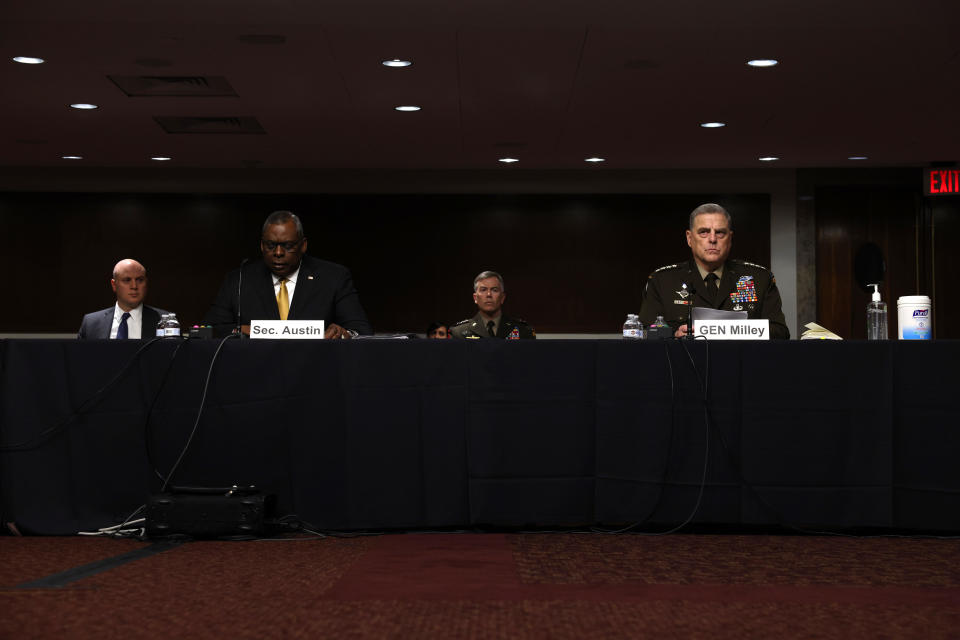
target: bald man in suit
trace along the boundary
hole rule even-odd
[[[118,262],[114,267],[111,280],[111,286],[116,296],[115,305],[102,310],[86,314],[83,319],[77,337],[81,339],[141,339],[155,337],[156,327],[164,310],[151,307],[144,304],[147,292],[148,284],[145,266],[133,259],[125,259]]]

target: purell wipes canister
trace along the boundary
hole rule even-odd
[[[908,340],[928,340],[932,338],[932,323],[931,300],[928,296],[916,295],[914,296],[901,296],[897,302],[897,310],[899,339]]]

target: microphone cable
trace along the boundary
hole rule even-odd
[[[222,349],[228,340],[238,337],[236,334],[230,334],[220,340],[220,342],[211,360],[208,370],[203,389],[202,395],[195,422],[187,440],[177,459],[167,474],[163,479],[163,483],[161,489],[161,493],[165,491],[170,481],[173,477],[189,448],[198,429],[202,415],[214,366]]]
[[[242,260],[239,266],[237,296],[237,306],[236,325],[234,331],[237,335],[242,335],[241,297],[242,291],[242,286],[243,268],[251,259],[248,257]]]
[[[148,407],[144,422],[144,444],[147,462],[159,480],[163,481],[164,477],[157,467],[153,454],[151,443],[152,432],[151,423],[152,414],[155,406],[166,384],[173,367],[174,362],[181,348],[190,340],[185,339],[180,341],[171,356],[159,385]]]
[[[914,538],[955,539],[959,536],[881,534],[874,536],[867,536],[851,534],[842,532],[811,529],[792,523],[779,512],[768,500],[763,497],[757,487],[745,478],[741,462],[729,445],[722,431],[716,424],[711,415],[708,401],[709,375],[709,347],[706,348],[706,374],[702,380],[699,371],[685,343],[684,348],[690,361],[704,395],[704,418],[709,428],[715,430],[728,463],[735,472],[742,486],[747,488],[760,506],[779,527],[806,535],[824,535],[842,537],[881,537]],[[707,345],[709,341],[704,338]]]
[[[660,505],[663,496],[664,488],[669,472],[675,437],[675,418],[676,392],[675,377],[672,360],[669,351],[669,340],[661,340],[664,346],[667,366],[668,366],[670,386],[670,429],[663,469],[658,486],[657,496],[645,516],[625,527],[611,530],[592,527],[591,531],[596,533],[611,534],[626,533],[647,522],[656,512]]]
[[[705,419],[715,430],[728,463],[736,473],[741,485],[746,488],[755,499],[757,503],[777,525],[784,529],[807,535],[820,535],[857,538],[866,537],[922,538],[943,539],[956,539],[960,536],[912,534],[882,534],[866,536],[834,531],[830,531],[807,528],[793,523],[783,516],[781,512],[762,496],[757,487],[745,478],[741,461],[730,446],[722,431],[710,415],[709,405],[704,402]],[[709,379],[708,374],[704,382],[700,380],[699,373],[688,350],[688,356],[704,392],[706,399]],[[709,373],[709,348],[707,348],[706,360],[707,374]]]
[[[680,342],[686,351],[685,338],[675,338],[671,340],[663,340],[667,364],[669,369],[671,398],[670,407],[671,416],[669,440],[664,462],[664,467],[658,486],[658,492],[657,497],[645,516],[639,520],[623,528],[611,530],[592,528],[591,532],[607,534],[617,534],[630,532],[640,535],[658,536],[672,534],[689,524],[699,510],[705,486],[709,457],[709,424],[706,425],[704,463],[697,500],[692,511],[682,523],[666,531],[660,532],[632,531],[645,523],[656,513],[662,501],[665,486],[670,470],[670,462],[672,458],[676,436],[676,405],[677,399],[675,377],[675,372],[670,351],[669,344]],[[704,386],[700,384],[701,391]],[[704,403],[706,397],[704,391]]]
[[[709,467],[710,437],[710,425],[709,421],[707,387],[701,380],[697,368],[688,348],[687,339],[682,338],[673,340],[681,344],[690,361],[697,379],[702,395],[701,399],[704,411],[704,444],[703,467],[696,501],[691,511],[684,521],[670,529],[662,532],[636,532],[637,534],[657,536],[673,534],[682,529],[691,522],[699,511],[705,489],[707,475]],[[709,374],[709,341],[704,338],[706,348],[706,359],[707,377]],[[673,432],[673,421],[670,428]]]
[[[0,444],[0,452],[26,451],[36,448],[65,429],[69,424],[91,409],[104,398],[107,393],[122,379],[148,348],[161,341],[162,337],[154,337],[141,346],[137,350],[128,360],[117,374],[59,423],[41,431],[37,436],[22,442],[10,444]]]

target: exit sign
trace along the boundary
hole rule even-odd
[[[924,193],[927,195],[955,195],[960,194],[960,169],[949,168],[951,169],[926,169],[924,172]]]

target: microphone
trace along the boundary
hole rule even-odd
[[[243,268],[247,262],[249,262],[250,258],[244,258],[240,265],[239,271],[238,286],[237,309],[237,320],[235,329],[235,333],[242,336],[241,324],[241,299]]]
[[[688,331],[685,337],[689,339],[694,339],[695,335],[693,334],[692,321],[693,297],[696,293],[696,289],[692,286],[690,286],[686,283],[682,283],[681,288],[689,292],[690,296],[690,300],[687,306],[688,310],[687,315],[687,325]]]

